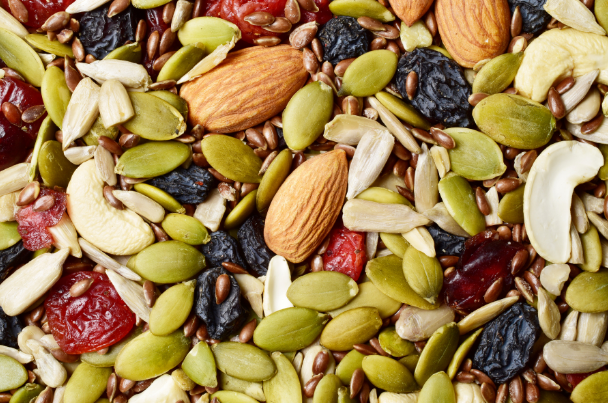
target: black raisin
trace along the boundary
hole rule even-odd
[[[206,325],[209,336],[213,339],[220,340],[225,339],[238,330],[246,318],[247,314],[241,303],[240,288],[234,276],[222,267],[216,267],[208,270],[199,275],[197,279],[197,286],[195,294],[195,310],[196,314]],[[230,279],[230,291],[228,296],[221,304],[217,304],[215,298],[215,289],[217,278],[222,274],[227,274]]]
[[[238,240],[241,246],[250,269],[254,272],[256,276],[264,276],[267,272],[270,259],[275,255],[267,246],[264,240],[264,219],[259,216],[255,215],[247,219],[238,232]]]
[[[361,27],[355,18],[346,16],[337,16],[325,24],[321,29],[318,35],[324,49],[323,61],[329,61],[333,66],[344,59],[355,58],[369,51],[369,44],[370,40],[368,31]]]
[[[0,345],[2,345],[14,348],[18,348],[17,342],[17,338],[19,334],[22,330],[24,326],[20,319],[16,316],[12,317],[6,314],[0,306]]]
[[[283,129],[278,127],[275,127],[279,140],[278,144],[277,149],[283,149],[287,148],[283,133]]]
[[[486,325],[481,333],[479,343],[474,353],[473,362],[473,367],[485,373],[498,385],[508,381],[525,368],[529,364],[531,351],[533,346],[540,334],[540,328],[536,309],[525,303],[520,302],[514,305]]]
[[[415,95],[411,101],[413,106],[433,123],[441,123],[448,127],[473,127],[472,107],[467,100],[471,94],[471,88],[464,76],[462,68],[454,61],[437,51],[426,49],[417,49],[402,56],[399,61],[396,76],[396,83],[399,91],[406,100],[407,94],[405,88],[407,76],[412,70],[418,74],[418,86]]]
[[[427,228],[434,241],[437,257],[446,256],[461,256],[464,250],[466,238],[451,234],[445,231],[435,224]]]
[[[80,20],[80,26],[79,37],[84,47],[86,53],[92,55],[98,59],[102,59],[109,53],[115,49],[123,45],[128,41],[135,41],[135,35],[137,26],[139,19],[139,11],[132,6],[111,18],[108,17],[108,10],[111,3],[107,4],[89,12],[84,13]]]
[[[7,277],[9,273],[9,269],[23,262],[32,255],[32,252],[26,249],[25,248],[22,241],[20,241],[12,246],[6,249],[0,251],[0,284]]]
[[[210,234],[211,241],[206,244],[202,245],[201,250],[205,257],[208,267],[220,266],[224,262],[231,262],[239,265],[246,269],[248,267],[242,250],[237,240],[224,231],[217,231]]]
[[[512,14],[514,12],[516,7],[519,6],[522,18],[522,32],[534,34],[544,29],[551,20],[551,16],[544,10],[544,6],[547,0],[508,0]]]
[[[207,199],[209,192],[215,188],[217,184],[215,177],[205,169],[192,164],[188,169],[180,168],[169,173],[152,179],[146,182],[161,189],[168,193],[181,203],[198,204],[203,202]]]

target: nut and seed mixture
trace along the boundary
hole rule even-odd
[[[608,403],[608,100],[608,0],[0,0],[0,403]]]

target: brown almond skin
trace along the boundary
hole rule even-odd
[[[258,125],[278,114],[284,109],[290,99],[305,84],[308,74],[304,66],[302,53],[285,44],[273,47],[253,47],[230,53],[224,62],[214,69],[200,77],[182,86],[180,96],[188,102],[190,123],[194,126],[198,124],[205,127],[208,132],[231,133]]]
[[[433,3],[433,0],[388,0],[395,14],[404,22],[409,26],[411,26],[425,14],[430,8]]]
[[[313,254],[329,233],[339,214],[346,193],[348,176],[346,153],[339,149],[318,156],[308,160],[298,167],[285,181],[273,199],[268,211],[264,233],[266,243],[270,249],[294,263],[300,263]]]

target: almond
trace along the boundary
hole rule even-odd
[[[274,198],[269,208],[266,220],[264,236],[266,242],[270,249],[294,263],[301,262],[311,255],[320,245],[329,233],[340,212],[347,189],[347,177],[348,173],[346,155],[343,150],[336,150],[315,157],[305,162],[290,175],[283,184]]]
[[[404,22],[409,26],[411,26],[425,14],[430,8],[434,0],[388,0],[395,14]]]
[[[183,85],[180,94],[189,104],[190,122],[193,126],[199,124],[210,132],[230,133],[249,128],[268,120],[282,111],[290,99],[304,84],[308,74],[304,68],[302,52],[298,51],[287,45],[271,47],[252,47],[229,54],[224,62],[207,73],[196,79]]]
[[[471,68],[479,61],[496,57],[504,52],[510,42],[510,10],[507,0],[437,0],[435,13],[441,38],[450,55],[463,67]]]

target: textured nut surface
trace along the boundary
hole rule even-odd
[[[421,18],[430,8],[433,3],[433,0],[390,0],[389,2],[392,7],[395,14],[404,22],[409,26]]]

